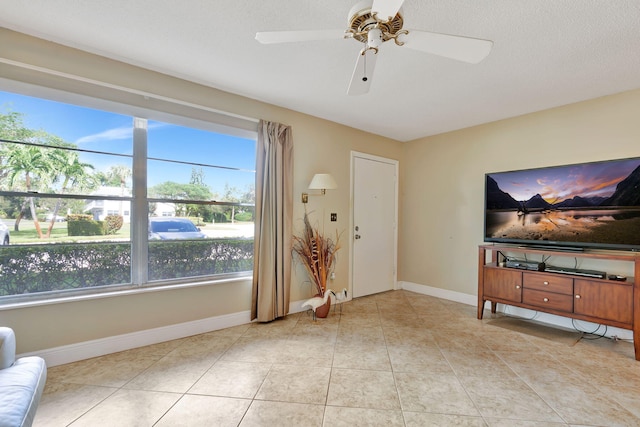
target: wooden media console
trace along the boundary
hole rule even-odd
[[[496,314],[496,307],[499,303],[625,329],[633,330],[634,347],[636,360],[640,360],[640,254],[631,252],[569,252],[558,250],[535,249],[498,244],[492,245],[479,245],[478,264],[478,319],[482,319],[486,300],[491,302],[491,312]],[[623,281],[581,275],[579,271],[573,274],[512,268],[505,267],[505,254],[530,255],[540,255],[543,259],[551,257],[564,257],[594,259],[633,263],[633,276]],[[617,272],[607,272],[615,276]],[[489,253],[491,261],[487,261]]]

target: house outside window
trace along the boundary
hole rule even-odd
[[[211,129],[216,127],[200,120],[160,114],[162,121],[98,110],[0,91],[0,220],[11,233],[10,245],[0,246],[0,303],[142,287],[216,280],[231,277],[250,276],[253,262],[253,217],[255,174],[255,139],[223,133]],[[172,232],[152,233],[150,225],[157,218],[173,218],[199,231],[191,233]]]

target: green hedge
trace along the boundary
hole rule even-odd
[[[94,243],[92,244],[62,244],[48,245],[6,246],[0,248],[0,296],[92,287],[130,282],[130,273],[128,269],[130,265],[130,245],[121,243]]]
[[[229,273],[245,271],[251,271],[253,267],[253,239],[206,239],[204,240],[182,241],[154,241],[149,243],[149,280],[156,280],[194,276]]]
[[[106,221],[94,221],[90,215],[69,215],[67,223],[68,235],[71,236],[85,236],[108,235],[108,225]]]
[[[123,217],[119,215],[108,215],[105,217],[106,229],[106,233],[110,235],[116,234],[122,227],[124,223]]]
[[[130,275],[131,261],[131,247],[129,242],[109,243],[110,242],[90,243],[12,246],[0,246],[0,297],[43,292],[85,288],[131,283]],[[149,281],[157,280],[248,271],[253,269],[253,240],[245,239],[206,239],[194,241],[154,241],[149,243]]]
[[[218,212],[214,212],[213,215],[213,222],[216,223],[224,223],[229,222],[226,216],[222,213]]]
[[[252,212],[241,212],[243,213],[236,214],[235,219],[237,221],[249,222],[254,220]]]

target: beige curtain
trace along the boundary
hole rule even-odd
[[[265,323],[288,314],[290,298],[292,225],[293,205],[293,145],[291,127],[276,123],[261,120],[258,128],[256,183],[254,261],[251,318]]]

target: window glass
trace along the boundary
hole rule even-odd
[[[224,135],[202,128],[187,127],[0,91],[0,303],[29,296],[51,297],[61,294],[135,286],[156,285],[189,279],[232,274],[250,274],[252,264],[254,184],[255,180],[255,140]],[[148,240],[134,241],[131,236],[147,235],[133,231],[148,226]],[[145,176],[134,176],[134,170],[147,170]]]
[[[253,215],[255,176],[255,140],[224,135],[206,130],[158,122],[149,122],[148,135],[148,158],[149,235],[148,268],[149,280],[162,280],[186,277],[236,273],[252,270],[254,224]]]
[[[115,164],[130,169],[132,148],[132,119],[126,116],[0,91],[0,219],[2,232],[9,238],[0,248],[0,297],[58,292],[66,293],[73,290],[126,284],[130,283],[130,228],[126,223],[113,220],[106,223],[108,212],[128,209],[130,189],[125,178],[114,173]]]

